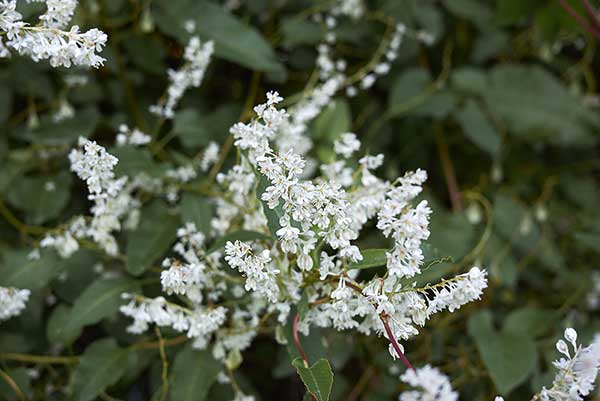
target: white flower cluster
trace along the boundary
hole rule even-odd
[[[557,342],[556,347],[558,351],[566,357],[552,362],[558,371],[555,377],[551,389],[543,388],[539,394],[541,401],[581,401],[592,392],[600,366],[600,343],[594,342],[590,345],[584,348],[577,344],[577,334],[575,330],[571,328],[567,328],[563,334],[567,342],[561,339]],[[568,343],[572,346],[572,355]]]
[[[187,89],[191,87],[199,87],[202,81],[214,50],[214,45],[212,41],[202,43],[198,37],[192,37],[186,46],[184,52],[184,60],[185,64],[178,70],[168,70],[170,84],[167,90],[166,98],[157,105],[151,106],[150,111],[164,118],[169,119],[174,118],[174,110],[180,100]]]
[[[11,48],[19,53],[31,57],[35,62],[48,59],[53,67],[63,66],[68,68],[72,65],[98,67],[102,65],[105,59],[97,55],[104,47],[107,41],[107,35],[101,31],[95,28],[82,33],[77,25],[72,26],[69,30],[63,30],[70,22],[77,4],[76,0],[46,0],[47,12],[40,17],[41,24],[37,26],[31,26],[24,22],[21,14],[16,11],[16,0],[0,0],[0,29],[6,36],[7,41],[0,43],[0,56],[6,57],[10,54],[7,48]]]
[[[231,267],[239,270],[246,278],[245,286],[246,290],[256,291],[263,295],[272,302],[276,302],[279,296],[279,291],[276,280],[276,276],[280,271],[270,264],[271,260],[269,250],[264,250],[259,254],[255,255],[249,245],[240,241],[227,242],[225,249],[225,259]]]
[[[0,321],[3,321],[20,314],[25,307],[30,295],[30,290],[26,289],[20,289],[9,287],[0,287]]]
[[[214,163],[218,161],[219,157],[219,145],[215,142],[211,141],[207,146],[204,151],[200,164],[200,169],[204,172],[208,170]]]
[[[291,116],[275,106],[282,100],[277,93],[269,93],[265,104],[256,107],[257,118],[246,124],[238,123],[231,128],[236,145],[246,157],[227,174],[219,176],[234,207],[225,202],[217,204],[217,218],[213,220],[213,227],[223,227],[218,233],[223,233],[243,218],[243,227],[248,230],[247,215],[253,211],[257,195],[263,203],[263,211],[276,215],[278,247],[256,250],[242,243],[229,244],[226,251],[230,265],[242,272],[260,273],[259,278],[273,284],[258,287],[261,293],[278,288],[280,302],[289,297],[294,298],[297,292],[290,280],[297,272],[289,267],[290,258],[300,271],[310,272],[317,263],[319,282],[309,300],[331,297],[331,302],[321,303],[309,310],[299,327],[306,332],[311,324],[343,330],[354,328],[366,334],[373,332],[385,335],[381,316],[388,321],[394,336],[406,339],[418,333],[415,325],[422,326],[431,315],[445,309],[453,311],[468,302],[479,298],[487,284],[486,273],[475,266],[469,272],[437,284],[421,288],[403,287],[401,279],[419,275],[423,257],[420,243],[429,236],[428,217],[431,212],[424,200],[413,208],[411,203],[420,192],[427,175],[422,170],[410,173],[392,183],[377,178],[372,172],[383,163],[383,156],[366,156],[360,159],[358,172],[349,167],[349,161],[342,159],[321,167],[325,176],[310,180],[300,179],[306,162],[291,149],[281,153],[271,149],[271,141],[287,124]],[[376,278],[367,283],[354,283],[357,271],[347,267],[362,259],[361,251],[350,242],[357,238],[364,224],[377,214],[379,230],[394,239],[394,247],[388,253],[388,273],[385,279]],[[359,149],[360,143],[353,133],[345,133],[335,143],[336,154],[348,158]],[[254,231],[266,231],[267,218],[255,219]],[[334,253],[321,252],[318,258],[314,251],[323,246],[330,248]],[[255,289],[257,280],[252,274],[250,288]],[[332,280],[337,281],[337,288],[327,284]],[[283,288],[281,283],[288,284],[288,288]]]
[[[401,393],[399,397],[399,401],[458,401],[458,394],[452,388],[448,377],[442,373],[436,368],[427,365],[417,369],[409,369],[399,378],[404,382],[417,389]]]
[[[378,214],[377,228],[381,230],[386,237],[391,236],[394,240],[394,248],[387,254],[388,258],[387,264],[390,274],[399,277],[412,277],[420,272],[419,268],[424,258],[421,249],[421,242],[429,237],[430,233],[428,227],[431,210],[428,206],[426,200],[421,201],[415,208],[411,208],[411,203],[422,190],[422,185],[428,177],[424,170],[417,170],[416,172],[407,174],[397,180],[401,184],[388,191],[382,207]]]
[[[131,129],[125,124],[120,124],[118,130],[119,132],[116,137],[116,145],[119,146],[131,145],[136,146],[141,146],[146,145],[151,142],[151,137],[141,131],[137,128]]]

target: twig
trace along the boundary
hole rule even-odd
[[[169,388],[168,375],[168,360],[165,351],[165,343],[159,328],[155,325],[155,332],[158,338],[159,348],[160,357],[162,362],[162,371],[161,376],[162,384],[161,395],[158,401],[164,401],[168,393]]]
[[[346,399],[346,401],[357,401],[360,395],[364,390],[367,385],[375,373],[375,369],[370,365],[362,374],[357,382]]]
[[[569,4],[567,0],[558,0],[560,4],[578,23],[582,28],[591,34],[597,39],[600,40],[600,30],[596,29],[594,26],[590,25],[588,21],[584,18]]]
[[[441,162],[449,193],[453,211],[456,212],[462,210],[462,206],[461,197],[453,164],[449,152],[448,146],[442,132],[442,127],[439,123],[435,123],[435,129],[436,141]]]
[[[386,332],[389,340],[396,353],[400,358],[404,365],[409,369],[415,370],[414,368],[404,354],[396,340],[387,320],[388,317],[382,316],[380,317]]]
[[[27,401],[27,399],[18,385],[4,370],[0,369],[0,375],[4,380],[13,390],[19,399],[21,401]]]
[[[299,319],[299,315],[300,314],[296,313],[293,320],[292,331],[295,344],[303,360],[304,364],[304,365],[307,369],[309,366],[308,358],[302,347],[299,339],[297,327]],[[313,401],[317,400],[315,396],[311,394],[310,394]]]

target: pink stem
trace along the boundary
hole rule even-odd
[[[396,340],[387,321],[387,319],[382,317],[381,319],[383,323],[384,327],[392,346],[397,354],[400,358],[404,365],[409,369],[415,370],[414,368],[401,350],[399,345]]]
[[[306,367],[310,366],[309,365],[308,362],[308,358],[302,347],[299,339],[297,327],[299,319],[299,315],[297,312],[293,319],[292,332],[295,344],[304,362]],[[310,393],[312,401],[317,401],[316,397]]]
[[[600,40],[600,30],[596,29],[592,26],[569,4],[567,0],[558,0],[562,7],[577,21],[580,26],[591,34],[595,37]]]
[[[596,28],[600,28],[600,16],[596,10],[591,4],[588,0],[582,0],[585,8],[588,14],[592,20],[592,26],[593,24]]]

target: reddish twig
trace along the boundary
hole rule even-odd
[[[302,347],[299,339],[297,327],[299,319],[299,315],[297,312],[293,319],[292,332],[295,344],[304,362],[305,367],[308,368],[309,366],[308,358]],[[311,394],[311,397],[312,401],[317,401],[316,397],[315,396]]]
[[[598,14],[597,10],[593,7],[589,1],[590,0],[582,0],[587,13],[591,19],[591,22],[596,28],[600,28],[600,14]]]
[[[560,4],[578,23],[582,28],[591,34],[597,39],[600,40],[600,30],[597,29],[592,25],[582,16],[569,4],[567,0],[558,0]]]
[[[381,316],[381,319],[390,342],[396,353],[400,358],[404,365],[409,369],[414,370],[414,368],[406,357],[402,351],[393,334],[386,317]]]

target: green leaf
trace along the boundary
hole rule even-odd
[[[66,206],[69,200],[72,181],[72,175],[65,171],[55,175],[47,176],[25,177],[16,181],[11,185],[7,195],[7,199],[12,206],[24,212],[26,223],[30,224],[39,225],[57,217]]]
[[[468,333],[475,341],[480,354],[494,382],[499,393],[505,396],[522,383],[533,373],[537,358],[537,350],[534,342],[530,335],[524,333],[502,332],[496,332],[493,327],[490,311],[483,311],[470,317],[468,324]]]
[[[74,117],[57,122],[53,120],[51,115],[46,115],[40,119],[39,127],[33,128],[25,128],[15,131],[14,136],[34,143],[37,145],[68,145],[74,143],[80,136],[85,137],[89,137],[93,132],[99,120],[100,115],[95,108],[90,108],[83,110],[78,110]]]
[[[512,311],[506,318],[503,325],[503,331],[509,333],[518,333],[535,337],[540,337],[549,331],[554,325],[559,315],[556,311],[532,307],[524,307]]]
[[[107,317],[116,313],[123,302],[121,294],[125,292],[136,292],[138,288],[138,284],[133,280],[124,278],[110,279],[101,279],[89,285],[76,300],[69,315],[63,320],[63,324],[59,327],[57,327],[54,335],[59,336],[63,335],[70,338],[80,331],[86,325],[94,324]]]
[[[116,176],[128,175],[126,176],[133,177],[140,173],[144,173],[151,177],[161,177],[169,167],[166,163],[156,163],[148,150],[139,148],[132,146],[121,146],[119,147],[114,147],[109,149],[109,153],[118,158],[118,162],[114,169]]]
[[[318,401],[328,401],[330,396],[333,383],[333,372],[328,361],[325,359],[318,360],[315,364],[310,367],[306,367],[302,358],[296,358],[292,363],[302,380],[308,392],[317,398]]]
[[[463,107],[457,112],[456,117],[462,128],[466,136],[481,149],[487,152],[493,157],[497,157],[501,146],[501,138],[493,125],[478,104],[470,98]]]
[[[152,2],[154,15],[158,26],[162,30],[177,37],[181,43],[186,43],[190,35],[185,31],[181,22],[191,19],[196,23],[196,30],[193,34],[198,34],[203,38],[213,40],[215,44],[215,52],[217,56],[252,69],[280,74],[285,74],[285,67],[280,63],[269,42],[265,40],[255,28],[245,24],[232,14],[227,11],[220,5],[205,1],[191,0],[186,0],[174,2],[164,0]]]
[[[181,201],[181,218],[183,223],[193,222],[198,230],[206,234],[208,234],[211,228],[210,222],[212,218],[213,207],[209,200],[204,196],[192,193],[183,193]]]
[[[228,103],[218,107],[214,110],[209,112],[200,112],[196,109],[185,109],[175,114],[173,132],[178,137],[185,148],[190,149],[196,149],[200,147],[205,146],[212,140],[220,142],[228,133],[231,126],[237,121],[241,111],[241,107],[235,103]]]
[[[64,325],[70,318],[72,312],[72,308],[66,305],[61,303],[53,309],[48,321],[46,328],[46,336],[49,342],[56,344],[70,344],[81,335],[81,330],[73,330],[67,333],[64,329]]]
[[[318,24],[312,21],[301,18],[294,17],[290,18],[283,18],[281,22],[280,32],[283,37],[283,45],[286,47],[295,47],[299,45],[313,45],[317,44],[322,40],[323,34]]]
[[[167,206],[160,202],[154,202],[142,210],[141,221],[139,227],[129,235],[126,252],[127,258],[127,271],[134,275],[139,275],[151,267],[152,263],[167,251],[176,237],[176,232],[180,223],[179,219],[168,211]],[[155,223],[160,221],[160,225]]]
[[[130,358],[135,358],[135,353],[130,352],[128,348],[119,348],[114,339],[102,339],[94,343],[87,348],[81,358],[79,364],[75,370],[72,377],[72,386],[74,399],[78,401],[88,401],[94,399],[108,387],[116,383],[123,375],[127,368]]]
[[[503,64],[494,68],[489,75],[487,87],[481,94],[490,109],[501,118],[508,127],[508,132],[518,138],[534,143],[545,141],[556,145],[577,146],[588,146],[598,142],[598,136],[594,133],[600,126],[600,116],[583,105],[582,100],[571,94],[561,81],[545,70],[537,66]]]
[[[349,269],[367,269],[369,268],[383,266],[387,264],[387,255],[388,249],[368,249],[361,251],[363,260],[350,264]]]
[[[258,240],[271,240],[271,237],[259,232],[243,230],[240,230],[218,238],[208,250],[207,249],[207,254],[212,253],[221,248],[228,242],[230,241],[232,242],[238,240],[244,242]]]
[[[448,10],[457,16],[467,19],[479,25],[483,25],[488,24],[492,16],[492,11],[483,3],[477,0],[445,0],[444,4]]]
[[[35,290],[45,287],[59,272],[62,268],[62,264],[57,255],[52,251],[42,251],[39,259],[31,259],[28,257],[30,250],[14,250],[5,253],[0,268],[0,284],[3,286],[10,286],[20,288],[25,288]]]
[[[221,364],[215,360],[209,350],[200,351],[195,350],[188,346],[177,354],[174,364],[172,374],[171,401],[202,401],[206,399],[209,390],[222,368]]]
[[[325,140],[332,142],[338,138],[341,134],[351,130],[352,120],[350,107],[346,99],[337,99],[324,109],[315,120],[314,125],[313,134],[314,138]]]
[[[418,97],[424,92],[431,81],[431,78],[429,74],[426,70],[419,68],[411,68],[404,71],[394,79],[389,95],[389,107],[388,112],[392,116],[399,116],[407,109],[409,104],[416,102]]]

